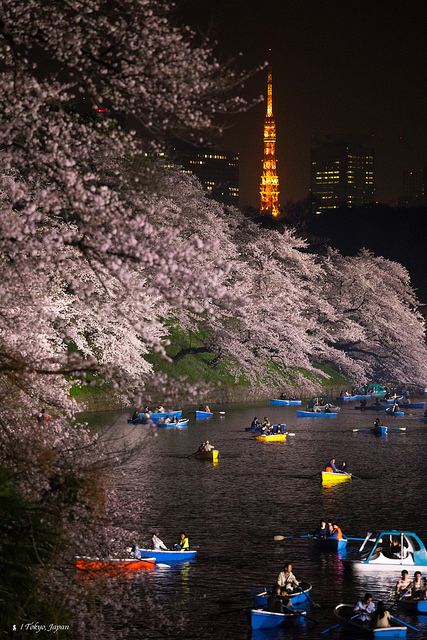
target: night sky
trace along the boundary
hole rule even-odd
[[[427,133],[425,3],[420,1],[368,0],[266,0],[258,2],[247,0],[185,0],[179,9],[187,24],[215,36],[218,42],[215,52],[219,60],[242,54],[238,63],[245,68],[252,68],[268,60],[273,66],[273,113],[276,121],[277,137],[276,152],[280,185],[280,205],[306,198],[309,187],[310,148],[313,138],[329,134],[361,134],[371,136],[376,153],[376,200],[393,205],[399,195],[402,172],[423,167],[426,161]],[[247,113],[229,120],[230,127],[216,148],[239,153],[241,205],[259,206],[259,186],[262,164],[265,101]],[[266,95],[267,71],[256,74],[246,88],[249,96]]]

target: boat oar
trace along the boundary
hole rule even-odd
[[[317,603],[314,602],[311,597],[308,590],[307,589],[306,593],[300,585],[297,590],[297,591],[301,591],[301,592],[309,601],[315,608],[321,608],[321,605]]]
[[[354,432],[358,432],[367,430],[367,428],[358,428],[351,430]]]
[[[420,629],[411,625],[407,622],[405,622],[399,619],[394,616],[392,616],[393,620],[394,620],[399,623],[403,625],[401,626],[405,626],[415,631],[420,631]]]
[[[347,540],[352,541],[363,541],[366,539],[364,538],[350,537],[346,536]]]
[[[295,616],[302,616],[316,624],[318,624],[317,620],[309,616],[308,616],[307,612],[303,611],[296,610],[286,607],[288,606],[282,605],[283,610],[286,611]]]
[[[278,535],[274,536],[274,540],[277,541],[279,541],[287,539],[294,539],[301,538],[312,537],[312,534],[305,534],[307,535],[292,536],[288,536]]]

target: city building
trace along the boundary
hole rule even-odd
[[[316,140],[311,149],[310,189],[316,208],[323,210],[337,208],[343,205],[350,207],[358,207],[374,202],[375,185],[374,180],[374,148],[364,146],[370,138],[354,135],[342,136],[330,135],[320,140]]]
[[[279,195],[279,180],[276,168],[275,146],[276,142],[276,127],[273,115],[272,88],[272,68],[268,67],[267,95],[267,106],[266,115],[264,123],[264,132],[263,136],[264,144],[264,152],[262,164],[262,171],[260,187],[260,194],[261,198],[260,207],[260,211],[261,215],[267,215],[278,216],[280,212],[278,199]]]
[[[238,208],[239,204],[239,155],[234,153],[230,153],[208,149],[181,148],[176,150],[176,159],[185,170],[197,176],[200,181],[212,198],[222,203],[234,206]]]

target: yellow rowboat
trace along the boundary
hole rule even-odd
[[[218,460],[219,451],[214,449],[214,450],[209,451],[197,452],[194,454],[196,458],[203,460],[215,462],[219,461]]]
[[[333,484],[340,483],[351,479],[351,473],[340,473],[321,471],[322,480],[322,484],[328,485]]]
[[[261,435],[255,436],[255,439],[259,441],[268,442],[272,442],[279,441],[283,442],[286,438],[286,434],[273,434],[271,435]]]

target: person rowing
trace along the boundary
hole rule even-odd
[[[299,586],[299,582],[296,578],[292,572],[292,564],[289,562],[285,562],[283,570],[279,574],[277,579],[277,583],[280,587],[284,587],[287,593],[291,593]]]

